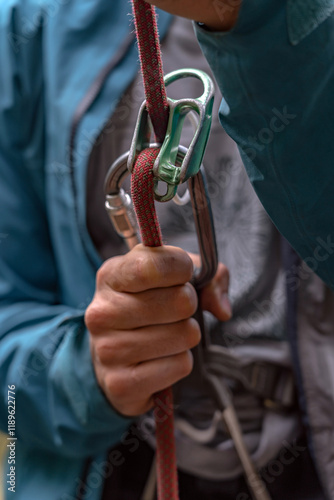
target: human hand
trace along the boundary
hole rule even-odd
[[[225,31],[231,29],[236,22],[242,0],[169,0],[145,0],[147,2],[175,15],[188,18],[203,23],[210,29],[220,31]]]
[[[127,254],[110,259],[103,264],[97,274],[95,295],[86,312],[85,319],[90,335],[91,352],[95,371],[98,382],[113,407],[121,413],[128,416],[134,416],[147,412],[153,405],[153,395],[190,374],[193,362],[190,350],[200,342],[200,330],[197,322],[192,317],[197,308],[198,302],[195,289],[189,282],[193,272],[193,263],[189,255],[179,248],[166,246],[154,248],[138,245]],[[227,299],[228,273],[226,267],[220,264],[217,274],[212,282],[201,294],[201,305],[222,320],[227,320],[231,315]]]

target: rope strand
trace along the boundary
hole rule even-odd
[[[146,98],[146,105],[156,137],[157,142],[162,143],[166,134],[169,112],[167,97],[164,83],[160,47],[154,7],[141,0],[133,0],[133,9],[135,17],[135,23]],[[173,396],[172,389],[167,388],[154,395],[155,407],[154,413],[156,426],[158,500],[179,500],[174,431]],[[143,150],[139,155],[132,174],[132,198],[137,217],[143,244],[147,246],[154,247],[162,245],[162,237],[154,203],[154,191],[153,164],[160,150],[151,148]]]
[[[168,123],[169,109],[163,75],[161,54],[158,31],[155,12],[155,8],[143,0],[133,0],[133,8],[140,60],[146,99],[146,105],[155,133],[157,142],[162,143],[165,137]]]
[[[178,500],[178,484],[174,430],[173,397],[172,389],[168,388],[154,395],[155,408],[154,413],[156,428],[157,456],[157,474],[158,496],[158,500]],[[162,237],[158,220],[154,204],[154,193],[153,191],[154,181],[152,169],[154,162],[159,152],[159,149],[146,149],[139,154],[132,176],[132,198],[137,217],[143,244],[152,247],[162,246]]]

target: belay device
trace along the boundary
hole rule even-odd
[[[142,0],[133,0],[133,5],[146,99],[141,107],[130,151],[121,156],[109,169],[105,182],[106,208],[116,230],[126,241],[130,249],[139,242],[138,231],[139,226],[142,242],[146,246],[162,246],[162,239],[154,205],[155,201],[168,201],[176,197],[178,185],[187,181],[193,211],[201,258],[201,268],[195,272],[193,283],[198,293],[215,276],[218,262],[214,228],[202,161],[210,129],[214,90],[213,82],[204,72],[192,69],[177,70],[163,78],[160,50],[154,8]],[[205,329],[201,309],[195,314],[202,331],[202,342],[194,351],[194,359],[204,384],[214,400],[227,430],[232,438],[254,500],[270,500],[268,493],[255,468],[245,444],[229,390],[217,372],[205,360],[212,358],[219,361],[219,347],[211,345]],[[156,419],[158,500],[178,500],[178,491],[175,449],[172,389],[168,388],[154,396],[157,408],[168,408],[164,419]],[[185,99],[175,100],[167,98],[165,87],[179,78],[194,77],[202,81],[204,90],[202,96],[196,99]],[[184,119],[191,110],[197,119],[192,118],[195,130],[189,149],[179,145]],[[132,173],[132,199],[122,188],[123,180]],[[166,193],[159,193],[157,185],[162,181],[166,187]],[[136,216],[132,207],[133,200]],[[193,434],[197,435],[195,428]]]

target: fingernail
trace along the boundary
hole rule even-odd
[[[227,293],[225,294],[223,294],[221,300],[221,305],[224,312],[230,319],[232,316],[232,307]]]

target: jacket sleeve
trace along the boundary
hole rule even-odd
[[[334,284],[334,211],[333,207],[334,173],[333,167],[334,151],[334,123],[333,119],[334,97],[334,0],[243,0],[237,25],[229,32],[223,33],[210,32],[196,24],[197,37],[214,72],[224,97],[220,110],[220,117],[223,127],[238,144],[247,171],[254,188],[268,213],[278,228],[302,257],[308,266],[333,288]],[[224,16],[226,5],[222,2],[216,2],[217,15]]]
[[[16,436],[25,446],[43,449],[70,457],[84,457],[103,451],[117,441],[129,424],[129,420],[121,418],[113,411],[96,382],[90,354],[88,335],[83,319],[84,311],[71,308],[59,302],[58,296],[57,271],[48,229],[44,195],[43,177],[44,159],[43,155],[44,131],[42,48],[42,23],[35,22],[28,36],[19,26],[25,14],[13,2],[3,2],[0,9],[0,249],[0,427],[5,433],[8,428],[8,386],[15,386],[16,410]]]

